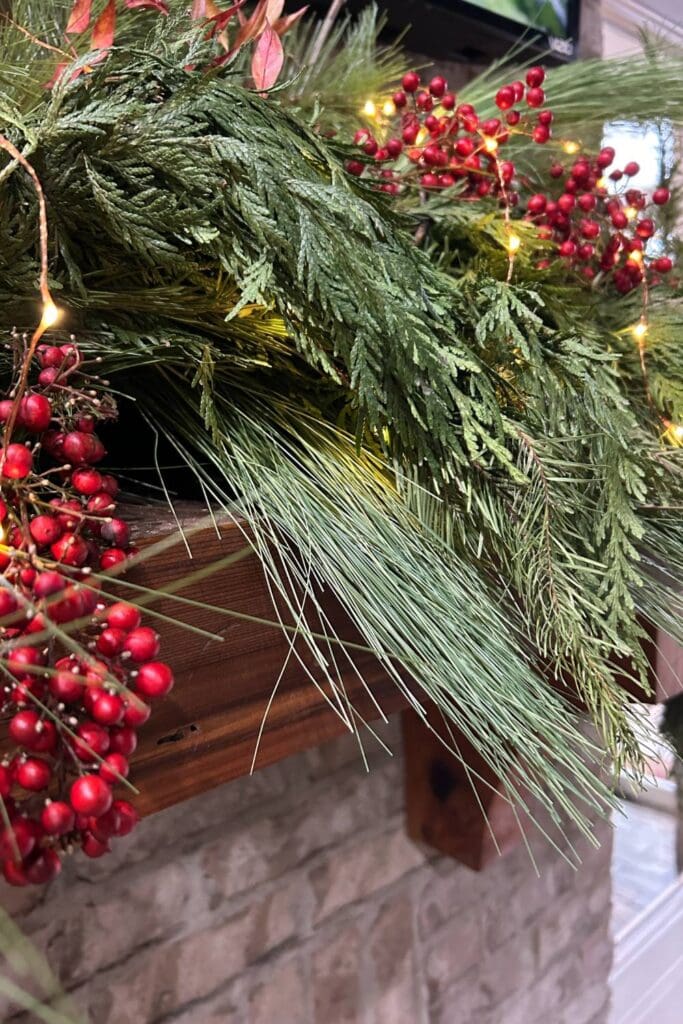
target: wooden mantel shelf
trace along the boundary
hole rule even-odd
[[[162,656],[174,669],[177,683],[169,697],[155,704],[150,721],[142,728],[130,775],[140,791],[134,800],[141,815],[151,814],[238,777],[249,774],[258,742],[255,768],[261,768],[349,731],[325,699],[332,692],[307,645],[297,638],[292,655],[289,635],[277,625],[277,611],[261,566],[240,526],[227,517],[215,523],[201,506],[189,503],[175,507],[182,528],[170,515],[147,506],[130,506],[125,511],[147,553],[119,584],[121,596],[148,603],[149,619],[162,635]],[[444,747],[413,711],[378,661],[368,651],[352,651],[355,672],[344,655],[336,663],[348,666],[341,679],[349,702],[367,723],[380,717],[402,711],[404,719],[407,829],[410,835],[478,870],[497,855],[489,824],[501,849],[510,849],[522,838],[496,779],[472,750],[468,756],[484,783],[475,794],[471,787],[472,776]],[[651,656],[666,684],[657,689],[657,700],[679,692],[683,654],[667,637],[652,637]],[[332,594],[319,594],[327,616],[341,640],[362,642]],[[144,591],[128,589],[126,583],[176,595],[148,599]],[[187,629],[187,625],[217,636],[213,638]],[[284,621],[291,625],[291,619],[280,609]],[[480,810],[486,806],[488,826]]]
[[[154,624],[162,636],[162,657],[173,666],[177,682],[170,696],[155,705],[151,719],[142,730],[131,773],[140,791],[135,803],[142,814],[149,814],[249,772],[257,745],[256,769],[345,733],[347,728],[311,680],[311,675],[331,697],[323,682],[324,673],[303,641],[294,643],[298,658],[291,654],[289,640],[278,626],[227,615],[164,598],[150,603],[150,609],[223,637],[222,642],[199,636],[180,625],[158,620]],[[148,509],[138,518],[137,528],[149,544],[167,535],[176,539],[168,548],[141,561],[125,579],[159,590],[174,586],[236,553],[243,553],[248,543],[240,527],[227,518],[214,524],[199,506],[186,505],[178,509],[191,557],[176,524],[169,519],[151,521]],[[258,559],[251,551],[245,557],[177,590],[177,595],[269,622],[277,622],[277,613]],[[404,699],[372,654],[354,650],[352,659],[387,716],[405,707]],[[372,700],[351,668],[342,677],[349,700],[366,721],[379,717]],[[351,641],[361,641],[332,595],[324,595],[325,609],[341,638]],[[259,741],[259,733],[267,710],[267,718]],[[282,612],[284,621],[293,621]]]

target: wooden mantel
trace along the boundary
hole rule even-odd
[[[183,626],[157,620],[154,624],[162,636],[161,656],[173,666],[177,683],[169,697],[155,705],[150,721],[143,727],[131,774],[140,791],[135,803],[142,814],[149,814],[251,771],[258,740],[257,769],[347,732],[347,726],[316,687],[314,679],[331,699],[331,690],[307,645],[298,639],[291,654],[289,638],[277,624],[277,613],[260,564],[239,527],[227,518],[216,524],[196,505],[180,508],[184,540],[174,522],[166,520],[151,522],[147,511],[138,523],[149,544],[172,535],[175,543],[143,560],[124,579],[158,590],[172,587],[235,555],[239,559],[177,590],[178,596],[235,611],[235,616],[209,611],[167,597],[151,602],[150,609],[222,637],[222,642],[197,635]],[[352,660],[372,691],[373,697],[387,716],[406,707],[401,694],[371,653],[355,650]],[[380,717],[369,694],[349,665],[342,679],[350,703],[367,722]],[[362,642],[331,595],[324,595],[325,608],[341,639]],[[285,623],[293,620],[282,612]]]

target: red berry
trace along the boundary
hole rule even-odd
[[[414,70],[405,74],[402,81],[403,90],[408,93],[414,93],[418,89],[420,82],[420,77]]]
[[[16,887],[29,885],[29,881],[23,864],[17,863],[13,860],[7,860],[2,863],[2,869],[5,880],[8,884]]]
[[[29,529],[31,536],[38,547],[44,547],[49,546],[55,543],[63,533],[62,525],[56,517],[47,515],[40,515],[33,518],[29,524]]]
[[[434,105],[433,99],[429,93],[422,91],[416,96],[416,104],[419,109],[428,112],[432,110]]]
[[[121,519],[114,518],[102,525],[101,532],[103,539],[113,546],[119,548],[123,548],[127,547],[130,541],[130,531],[128,525]]]
[[[501,128],[501,122],[499,118],[490,118],[483,122],[481,126],[481,131],[484,135],[493,137],[497,135]]]
[[[90,468],[83,468],[75,471],[72,475],[71,482],[77,492],[87,496],[91,496],[102,490],[102,476],[97,470]]]
[[[557,200],[557,208],[561,210],[564,213],[570,213],[574,207],[576,202],[574,194],[563,193]]]
[[[582,236],[587,239],[595,239],[600,233],[600,226],[598,222],[587,219],[581,219],[580,228]]]
[[[670,192],[668,188],[662,186],[655,190],[652,195],[652,201],[657,205],[664,205],[670,200]]]
[[[507,113],[506,117],[506,121],[509,126],[516,126],[520,122],[521,118],[521,113],[516,110],[512,110]]]
[[[92,415],[86,414],[76,418],[75,422],[75,426],[78,431],[89,433],[93,433],[95,429],[95,419]]]
[[[111,850],[108,842],[99,840],[90,832],[86,832],[82,841],[82,850],[84,854],[90,858],[95,859],[105,855]]]
[[[130,696],[127,701],[123,719],[125,725],[135,728],[139,727],[147,722],[151,713],[150,707],[133,696]]]
[[[19,676],[24,675],[27,669],[31,669],[45,664],[45,656],[37,649],[33,647],[18,647],[11,650],[7,656],[7,667],[14,675]]]
[[[640,166],[636,161],[631,161],[625,165],[623,172],[627,177],[632,177],[638,174],[640,170]]]
[[[9,590],[2,589],[0,592],[0,621],[12,615],[16,611],[18,606],[15,594]]]
[[[533,141],[538,144],[544,144],[548,142],[551,136],[550,129],[544,125],[537,125],[532,132]]]
[[[534,215],[542,214],[546,208],[547,199],[545,195],[541,194],[535,194],[530,197],[527,204],[528,211]]]
[[[447,81],[441,76],[434,76],[429,84],[429,91],[433,97],[440,98],[445,94],[447,87]]]
[[[148,698],[152,699],[166,696],[172,688],[174,683],[173,673],[168,665],[162,662],[151,661],[141,666],[136,681],[136,691]]]
[[[405,92],[401,90],[397,92],[393,95],[393,102],[395,107],[400,110],[406,106],[407,102],[407,97]]]
[[[53,880],[60,873],[62,865],[58,853],[52,848],[45,848],[25,867],[25,875],[29,882],[35,884],[45,884]]]
[[[57,516],[64,530],[73,531],[82,522],[83,516],[83,511],[80,502],[76,499],[63,500],[55,499],[50,502],[57,510]]]
[[[8,399],[0,400],[0,422],[7,422],[12,416],[15,406],[15,401]],[[16,424],[21,425],[21,407],[18,408],[16,419]]]
[[[58,573],[50,569],[46,572],[41,572],[33,587],[33,591],[36,597],[50,597],[54,594],[59,594],[67,585],[67,581]]]
[[[73,748],[76,755],[81,761],[90,762],[96,760],[96,756],[102,757],[109,751],[111,743],[110,736],[106,729],[94,722],[85,721],[76,728],[78,739],[73,741]]]
[[[142,626],[133,630],[128,636],[124,645],[124,650],[130,653],[134,662],[144,662],[152,660],[158,654],[159,648],[159,636],[154,630],[148,627]]]
[[[576,244],[570,240],[565,240],[559,247],[559,252],[561,256],[566,257],[573,257],[576,253]]]
[[[604,147],[600,152],[596,160],[596,164],[600,169],[604,169],[613,162],[615,155],[615,150],[611,147]]]
[[[539,66],[536,66],[529,68],[526,74],[526,83],[529,87],[534,88],[541,86],[545,79],[545,70]]]
[[[116,799],[113,806],[119,814],[119,826],[116,833],[120,837],[129,834],[133,829],[139,820],[139,816],[133,806],[126,800]]]
[[[21,421],[23,426],[32,433],[43,433],[48,427],[52,417],[52,409],[51,404],[45,396],[38,394],[28,394],[21,401]]]
[[[110,693],[106,691],[98,691],[94,697],[91,714],[94,720],[103,725],[110,726],[118,724],[123,718],[124,707],[121,699],[118,695]]]
[[[541,107],[545,99],[544,91],[540,88],[535,87],[527,89],[526,97],[526,101],[529,106],[533,108]]]
[[[85,774],[73,783],[70,790],[70,802],[75,811],[81,814],[99,816],[107,811],[112,803],[112,795],[110,786],[97,775]]]
[[[50,720],[42,720],[37,712],[32,709],[27,709],[14,715],[10,722],[9,733],[15,743],[29,750],[37,752],[48,752],[55,748],[57,740],[56,728]]]
[[[94,463],[100,460],[105,454],[105,450],[96,435],[79,431],[72,431],[65,435],[63,443],[63,451],[65,456],[70,462],[79,464],[86,463]]]
[[[578,203],[579,207],[585,212],[589,212],[596,207],[596,197],[589,193],[579,196]]]
[[[655,233],[655,225],[652,219],[648,218],[643,218],[636,223],[636,234],[642,239],[648,239]]]
[[[109,607],[105,613],[106,620],[111,627],[118,629],[129,631],[136,628],[140,624],[141,616],[139,611],[135,606],[122,602],[117,602]]]
[[[127,758],[133,754],[137,746],[137,736],[134,729],[128,726],[123,726],[118,728],[112,728],[110,732],[110,748],[112,752],[116,752],[121,754]]]
[[[495,97],[495,102],[499,109],[504,110],[509,110],[514,105],[515,99],[515,92],[511,86],[505,86],[499,89]]]
[[[53,556],[57,561],[66,565],[79,567],[85,564],[88,558],[88,547],[85,541],[80,537],[74,533],[68,532],[51,545],[50,549]]]
[[[21,817],[14,820],[9,827],[5,828],[0,834],[0,857],[15,860],[17,852],[22,860],[26,859],[33,851],[40,836],[40,828],[32,821],[25,817]]]
[[[19,785],[23,788],[30,791],[40,791],[46,788],[49,784],[52,775],[52,771],[49,764],[41,758],[28,758],[18,763],[15,774],[16,779]]]
[[[38,349],[38,356],[41,367],[60,367],[64,361],[64,357],[60,348],[56,346],[41,345]]]
[[[112,836],[116,835],[120,824],[120,817],[119,813],[113,804],[106,813],[98,817],[90,817],[88,820],[88,827],[93,836],[102,843],[107,843]]]
[[[6,478],[14,480],[26,478],[31,472],[33,465],[33,456],[30,450],[26,446],[15,443],[8,445],[4,453],[4,461],[2,469],[2,473]]]
[[[512,88],[515,98],[515,102],[519,102],[523,98],[525,90],[525,83],[519,80],[515,80],[517,81],[512,82],[510,87]]]
[[[65,835],[73,830],[75,822],[75,816],[71,807],[63,801],[54,801],[46,804],[41,813],[41,824],[47,834],[58,836]]]
[[[119,490],[119,485],[115,477],[109,474],[102,474],[102,485],[103,491],[112,497],[116,497]]]
[[[127,777],[129,773],[129,765],[126,758],[122,753],[114,752],[107,755],[99,767],[99,774],[109,784],[114,785],[122,779]]]
[[[101,491],[91,496],[90,496],[87,502],[87,510],[92,515],[101,515],[110,514],[116,507],[112,495],[105,491]]]
[[[12,785],[12,774],[7,766],[0,764],[0,798],[6,799],[10,796]]]
[[[61,377],[61,372],[56,368],[49,367],[41,370],[38,376],[38,382],[41,386],[46,388],[49,387],[57,381]]]
[[[441,106],[446,110],[451,111],[455,109],[456,102],[456,98],[455,94],[451,93],[446,93],[443,97],[441,101]]]
[[[552,111],[548,110],[543,110],[538,115],[538,122],[539,124],[547,127],[551,125],[554,118]]]
[[[77,674],[69,671],[59,671],[49,678],[48,686],[50,691],[56,699],[67,704],[79,702],[82,698],[84,693],[84,685]]]
[[[562,165],[558,163],[553,163],[550,168],[550,176],[556,179],[562,176],[564,169]]]
[[[99,560],[100,568],[106,571],[127,560],[126,552],[120,549],[114,548],[110,548],[103,552]]]
[[[658,273],[665,274],[669,273],[673,267],[673,262],[669,257],[663,256],[665,257],[660,257],[654,260],[653,267]]]
[[[124,630],[118,629],[111,627],[106,627],[96,641],[96,646],[99,653],[108,658],[114,657],[122,651],[127,634]]]

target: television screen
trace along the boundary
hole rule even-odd
[[[523,27],[540,30],[550,35],[561,37],[568,35],[569,21],[569,0],[468,0],[472,5],[513,21]]]
[[[550,63],[571,59],[575,52],[581,0],[379,0],[379,6],[387,18],[387,27],[390,32],[406,31],[405,43],[408,48],[438,59],[483,62],[493,57],[504,56],[515,43],[525,37],[531,53],[538,52]],[[346,0],[346,10],[356,14],[368,0]],[[310,0],[320,10],[329,7],[329,0]]]

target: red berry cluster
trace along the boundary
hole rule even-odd
[[[499,159],[498,149],[510,139],[510,129],[528,134],[536,143],[545,144],[551,137],[552,111],[540,109],[532,123],[529,114],[544,104],[545,94],[542,88],[546,72],[540,67],[531,67],[526,74],[526,82],[516,81],[500,89],[494,98],[498,107],[505,115],[504,121],[497,117],[481,120],[472,104],[459,103],[443,77],[437,75],[421,90],[419,75],[412,70],[403,77],[402,89],[393,96],[394,115],[385,127],[385,139],[381,141],[368,129],[359,129],[354,139],[364,156],[348,161],[347,168],[351,174],[379,178],[378,187],[389,194],[397,194],[407,183],[417,183],[425,189],[445,189],[460,183],[459,198],[476,198],[500,194],[507,205],[515,205],[518,195],[508,189],[517,171],[512,161]],[[515,107],[524,102],[526,113]]]
[[[370,178],[381,191],[396,196],[409,185],[417,185],[427,193],[458,186],[452,193],[454,200],[476,200],[494,196],[503,206],[508,221],[513,208],[519,206],[521,189],[527,196],[525,217],[537,226],[540,239],[556,243],[554,258],[562,260],[588,280],[611,281],[618,292],[625,294],[640,285],[655,285],[672,270],[673,262],[666,254],[647,258],[646,243],[656,233],[657,223],[647,210],[648,198],[642,191],[628,186],[628,180],[638,173],[639,165],[632,161],[608,174],[614,184],[609,191],[604,176],[614,162],[615,150],[606,146],[595,156],[580,154],[578,144],[565,143],[565,152],[576,153],[569,168],[555,159],[550,168],[550,178],[562,182],[559,191],[551,186],[529,195],[534,186],[527,176],[518,175],[514,162],[501,158],[500,149],[513,133],[526,135],[541,145],[551,141],[553,112],[541,108],[545,102],[543,67],[530,67],[524,80],[502,86],[495,95],[495,104],[505,115],[505,123],[498,117],[481,121],[472,104],[459,103],[442,76],[436,76],[422,89],[419,75],[412,70],[404,76],[401,90],[394,95],[390,110],[377,133],[361,128],[353,139],[364,155],[347,163],[348,172]],[[657,207],[668,203],[670,190],[662,186],[653,192],[649,201]],[[538,269],[547,269],[553,260],[544,256],[537,264]],[[537,110],[533,123],[528,114]],[[526,104],[526,116],[518,107]],[[627,187],[616,185],[624,179]]]
[[[539,192],[528,198],[526,217],[538,225],[540,237],[556,241],[558,255],[591,281],[600,273],[604,278],[610,275],[616,290],[624,295],[645,281],[651,285],[658,283],[659,275],[669,274],[673,266],[672,260],[663,254],[648,261],[644,254],[647,242],[656,232],[656,222],[648,213],[648,197],[640,190],[628,187],[620,191],[608,192],[604,176],[614,160],[615,150],[606,146],[595,157],[579,154],[568,169],[557,161],[550,166],[550,177],[561,182],[559,193]],[[615,183],[633,177],[641,170],[636,162],[628,162],[623,169],[613,169],[608,177]],[[652,194],[649,201],[657,207],[669,202],[670,194],[667,188],[659,187]],[[539,267],[549,266],[548,261],[541,261]]]
[[[3,681],[0,710],[10,716],[8,733],[15,750],[0,762],[0,796],[5,824],[0,833],[0,862],[5,879],[13,885],[48,882],[61,870],[60,855],[78,845],[89,858],[108,852],[110,838],[129,834],[138,819],[133,806],[125,799],[115,799],[114,787],[129,775],[129,759],[137,744],[136,729],[150,717],[147,700],[165,696],[174,684],[170,667],[157,659],[160,637],[142,623],[137,607],[107,599],[93,571],[110,569],[131,555],[128,524],[116,515],[117,479],[95,468],[106,452],[94,429],[99,421],[115,418],[115,403],[87,373],[76,344],[39,347],[37,385],[23,395],[0,401],[0,419],[5,425],[0,460],[3,496],[0,500],[0,663]],[[59,463],[46,469],[44,454]]]

